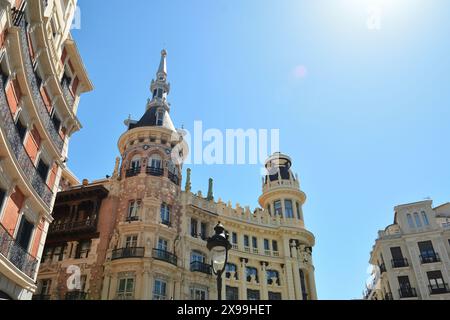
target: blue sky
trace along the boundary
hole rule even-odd
[[[219,0],[161,1],[135,0],[132,5],[116,0],[79,0],[82,16],[81,29],[72,31],[96,90],[83,96],[78,114],[84,128],[72,137],[68,164],[79,178],[97,179],[112,173],[117,151],[117,140],[125,129],[123,122],[129,115],[137,119],[143,114],[151,80],[155,74],[162,47],[168,48],[171,114],[176,126],[192,130],[194,120],[202,120],[204,128],[233,129],[280,129],[281,150],[291,156],[308,199],[304,208],[307,227],[316,234],[317,243],[314,253],[319,299],[345,299],[360,298],[367,275],[369,253],[379,230],[393,222],[393,206],[432,197],[437,205],[450,200],[449,189],[450,174],[448,141],[450,136],[450,62],[449,56],[450,4],[444,0],[315,0],[305,1]],[[256,165],[234,166],[193,166],[192,189],[206,192],[209,177],[215,178],[215,196],[255,208],[261,191],[260,167]],[[369,7],[382,8],[379,30],[368,28]]]

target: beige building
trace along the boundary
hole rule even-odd
[[[299,179],[291,170],[291,160],[288,156],[277,153],[267,160],[268,175],[263,179],[262,194],[259,200],[260,208],[252,211],[248,208],[214,199],[212,179],[206,196],[191,192],[191,172],[188,168],[185,184],[182,190],[182,168],[171,156],[182,136],[175,128],[170,117],[170,106],[167,101],[170,87],[167,81],[166,54],[163,50],[156,78],[151,84],[152,99],[148,101],[145,113],[139,121],[126,120],[127,130],[120,138],[118,144],[121,155],[117,160],[114,174],[105,181],[69,189],[64,195],[101,185],[109,192],[95,212],[98,219],[97,233],[90,238],[90,245],[83,247],[89,254],[75,260],[72,248],[83,245],[79,235],[70,239],[60,236],[52,239],[53,245],[47,242],[46,250],[57,244],[63,249],[58,249],[58,258],[53,258],[39,273],[39,282],[52,283],[50,291],[44,293],[49,299],[61,299],[60,281],[57,275],[72,265],[80,266],[83,285],[77,297],[106,300],[121,299],[149,300],[154,299],[217,299],[216,279],[211,270],[209,253],[206,247],[206,239],[213,234],[213,228],[220,220],[229,233],[232,245],[224,281],[222,296],[228,299],[253,300],[268,299],[317,300],[312,252],[315,241],[314,235],[305,229],[303,209],[307,197],[300,189]],[[70,216],[69,222],[80,222],[71,210],[60,210],[59,217]],[[95,264],[100,265],[101,260],[104,273],[93,272]],[[86,198],[76,198],[77,204]]]
[[[365,299],[380,300],[397,300],[401,299],[424,300],[450,300],[450,290],[449,286],[450,276],[450,203],[434,208],[431,200],[397,206],[395,210],[395,222],[383,231],[380,231],[371,255],[370,263],[375,266],[376,271],[373,283],[369,287],[365,294]]]
[[[70,137],[82,127],[76,116],[80,94],[92,90],[92,85],[88,78],[75,44],[70,35],[70,27],[76,8],[76,0],[1,0],[0,5],[0,219],[0,299],[30,299],[37,288],[35,282],[49,225],[53,220],[51,215],[62,172],[65,168]]]

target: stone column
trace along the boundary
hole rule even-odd
[[[143,281],[142,286],[141,299],[144,300],[150,300],[152,299],[149,288],[150,281],[149,276],[149,271],[148,269],[144,269],[142,280]]]
[[[295,300],[295,289],[293,283],[294,282],[292,270],[292,263],[286,259],[285,266],[285,280],[288,296],[289,297],[285,297],[289,300]]]
[[[112,280],[111,279],[111,275],[106,273],[103,282],[103,286],[101,296],[101,300],[108,300],[110,299],[109,294],[110,285]]]
[[[134,299],[137,300],[141,300],[143,296],[143,285],[144,287],[143,280],[143,272],[138,272],[136,273],[135,284],[135,294]]]
[[[244,258],[241,258],[241,266],[240,275],[239,279],[241,280],[240,283],[241,283],[239,297],[240,300],[247,300],[247,288],[246,269],[246,265],[248,262],[248,260]]]
[[[267,262],[261,262],[261,269],[260,282],[260,286],[262,289],[261,296],[261,300],[267,300],[269,299],[268,294],[268,285],[267,272],[266,268],[268,264]]]
[[[294,246],[292,246],[291,249],[293,259],[292,266],[292,270],[294,282],[294,288],[295,292],[296,300],[301,300],[303,299],[302,294],[300,276],[299,269],[300,271],[299,265],[297,248]]]
[[[113,275],[112,273],[111,280],[109,286],[109,288],[107,300],[111,300],[115,299],[116,295],[118,278],[116,273],[114,273]]]
[[[314,272],[314,268],[312,267],[310,267],[307,274],[307,279],[308,279],[310,299],[312,300],[316,300],[318,299],[317,294],[315,282]]]

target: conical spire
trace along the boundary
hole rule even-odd
[[[164,48],[161,52],[161,59],[157,74],[159,80],[162,76],[166,77],[167,75],[167,61],[166,63],[167,52]]]

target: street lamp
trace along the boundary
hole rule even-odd
[[[215,234],[207,240],[207,249],[211,252],[212,256],[212,266],[213,272],[217,277],[218,300],[222,300],[222,276],[224,271],[225,271],[228,259],[228,253],[232,246],[228,239],[230,234],[225,230],[223,225],[219,222],[215,228],[214,227]]]

